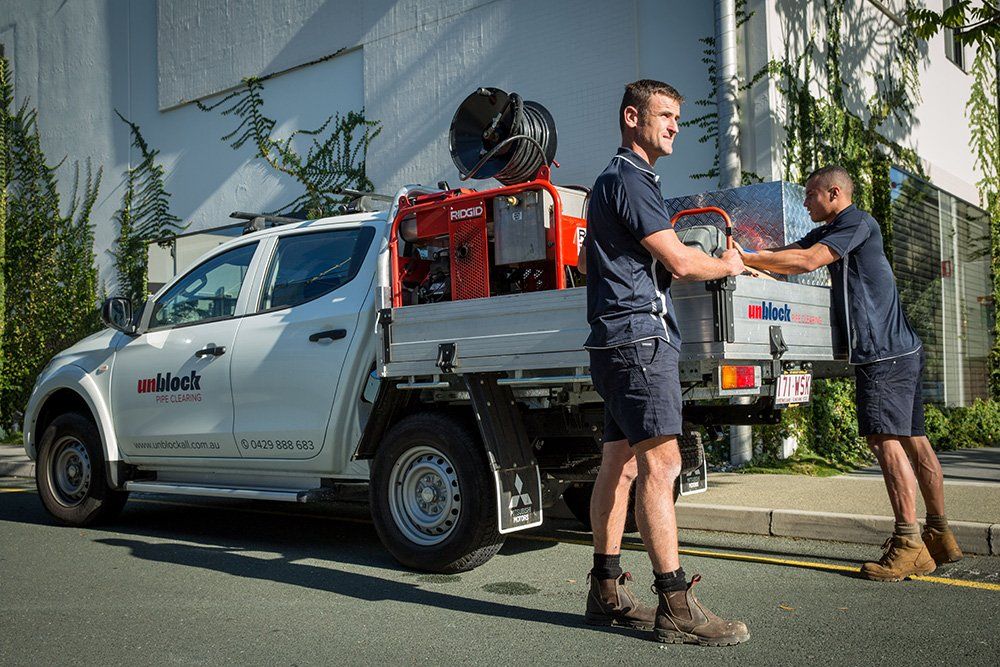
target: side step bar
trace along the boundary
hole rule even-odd
[[[139,480],[126,482],[125,487],[126,491],[161,494],[184,495],[207,497],[279,501],[288,502],[362,502],[367,500],[367,484],[349,483],[339,484],[335,486],[305,489],[226,487],[197,484]]]

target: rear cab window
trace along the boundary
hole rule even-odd
[[[348,283],[355,277],[363,264],[375,233],[372,227],[320,231],[279,237],[263,283],[257,312],[263,312],[296,306],[313,300],[331,292]]]

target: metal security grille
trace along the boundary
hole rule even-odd
[[[483,218],[473,218],[468,220],[452,222],[451,248],[450,246],[452,273],[452,299],[457,300],[490,297],[489,277],[488,244],[486,229]]]
[[[989,230],[986,212],[900,169],[894,168],[889,172],[892,185],[893,267],[904,311],[923,342],[927,358],[923,387],[925,400],[943,405],[964,406],[987,396],[987,360],[991,344],[995,307],[991,294],[989,260]]]

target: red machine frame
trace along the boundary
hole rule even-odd
[[[546,233],[546,241],[553,248],[554,256],[545,260],[555,262],[555,289],[564,289],[566,285],[566,266],[576,266],[576,262],[566,262],[567,257],[576,255],[576,233],[579,228],[586,228],[583,218],[564,217],[560,193],[550,180],[550,167],[543,165],[536,174],[534,180],[484,191],[466,190],[462,189],[416,196],[412,200],[406,196],[401,196],[398,202],[398,209],[391,226],[389,238],[390,264],[390,275],[393,307],[402,307],[402,287],[400,277],[399,236],[401,222],[411,216],[440,209],[445,223],[434,236],[450,236],[451,232],[447,225],[449,221],[446,212],[479,206],[483,207],[484,225],[486,216],[485,210],[493,199],[532,190],[545,190],[551,196],[553,204],[553,223]]]

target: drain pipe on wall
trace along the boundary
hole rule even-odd
[[[719,187],[723,189],[737,187],[741,184],[741,163],[739,145],[739,120],[737,104],[738,83],[736,25],[736,0],[715,0],[716,87],[719,181]],[[748,462],[752,457],[752,428],[748,426],[734,426],[730,426],[730,463],[736,465]],[[754,399],[748,398],[734,398],[733,403],[748,403]]]
[[[718,118],[718,157],[721,188],[739,187],[741,181],[741,165],[739,145],[739,119],[737,105],[738,84],[736,26],[736,0],[715,0],[715,10],[716,22],[715,33],[717,82],[716,95]]]

